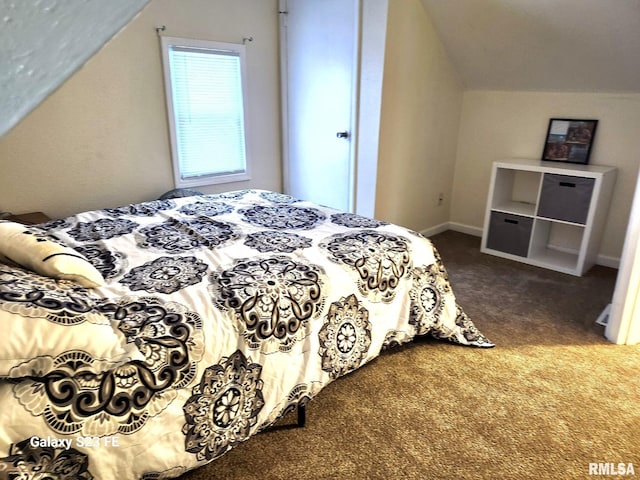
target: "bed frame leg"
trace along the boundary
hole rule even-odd
[[[306,405],[301,404],[297,404],[297,426],[301,428],[305,426],[306,420]]]

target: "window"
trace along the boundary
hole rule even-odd
[[[243,45],[168,37],[162,37],[162,47],[167,105],[170,129],[175,185],[180,188],[245,180],[250,178],[245,139],[245,89],[244,85],[245,51]]]

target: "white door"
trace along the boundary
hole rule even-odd
[[[357,69],[357,47],[359,0],[281,0],[282,54],[283,70],[284,164],[285,188],[288,193],[298,198],[347,211],[353,211],[355,138]]]

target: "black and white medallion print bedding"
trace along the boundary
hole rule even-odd
[[[120,480],[172,478],[213,460],[252,435],[269,426],[300,403],[305,404],[330,382],[366,364],[384,349],[410,341],[415,335],[429,335],[460,344],[485,347],[492,346],[457,304],[441,259],[427,238],[399,226],[340,212],[269,191],[248,190],[231,193],[178,198],[83,213],[39,226],[23,227],[26,234],[73,249],[74,268],[98,270],[95,289],[80,285],[73,271],[61,276],[34,273],[29,265],[6,258],[0,262],[0,325],[4,337],[0,351],[0,478],[31,479],[39,478]]]

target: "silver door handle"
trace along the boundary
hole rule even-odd
[[[349,136],[349,135],[348,131],[340,131],[342,132],[337,132],[336,136],[338,137],[336,138],[348,138]]]

